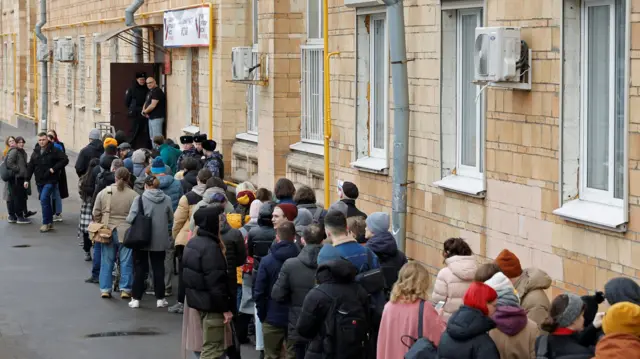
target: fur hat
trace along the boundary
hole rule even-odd
[[[507,249],[503,249],[496,258],[495,262],[500,268],[502,272],[509,278],[515,278],[521,275],[523,271],[522,270],[518,257],[513,253]]]
[[[189,135],[184,135],[186,136],[181,136],[179,139],[181,144],[189,144],[194,142],[194,137]]]
[[[211,152],[215,151],[217,144],[214,140],[205,140],[202,144],[203,149],[207,151],[211,151]]]
[[[198,143],[202,143],[207,140],[207,135],[205,134],[200,134],[193,136],[193,142]]]
[[[136,79],[140,78],[144,78],[146,79],[147,77],[146,72],[137,72],[135,73],[135,77]]]

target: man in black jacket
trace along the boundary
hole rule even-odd
[[[78,155],[75,165],[75,169],[78,176],[79,177],[85,174],[89,166],[91,159],[96,158],[100,158],[104,151],[103,144],[101,140],[101,135],[99,129],[91,129],[89,136],[89,144],[82,149]]]
[[[229,323],[233,316],[231,311],[235,304],[235,292],[230,288],[226,260],[222,251],[221,240],[219,236],[219,216],[223,213],[223,208],[218,206],[200,208],[194,215],[194,221],[198,228],[196,237],[190,239],[184,250],[183,257],[183,278],[186,291],[186,300],[189,306],[199,311],[202,321],[203,343],[203,350],[200,357],[204,359],[220,359],[225,352],[224,340],[225,336],[225,324]]]
[[[272,299],[289,305],[288,322],[287,353],[287,359],[304,359],[308,343],[308,341],[299,335],[296,331],[296,325],[303,305],[304,299],[309,292],[315,285],[315,276],[317,268],[317,259],[324,239],[322,227],[318,224],[311,224],[303,231],[303,239],[306,243],[300,253],[297,257],[286,260],[271,293]]]
[[[44,131],[38,134],[38,143],[31,156],[28,166],[28,175],[24,185],[27,185],[33,175],[38,189],[42,210],[43,224],[40,229],[41,232],[48,232],[53,229],[53,219],[52,196],[55,189],[59,182],[60,173],[69,162],[68,157],[61,151],[55,148]]]
[[[367,218],[367,215],[356,207],[356,201],[359,195],[359,189],[354,183],[350,182],[344,182],[338,184],[338,194],[341,202],[347,205],[347,210],[346,217],[349,218],[358,216],[359,217]]]
[[[148,132],[148,119],[141,114],[146,98],[147,94],[149,90],[145,83],[147,75],[145,72],[140,72],[136,73],[136,79],[132,84],[132,85],[126,92],[125,101],[128,111],[128,116],[132,124],[131,129],[132,136],[129,142],[134,149],[143,148],[151,148],[151,144]]]

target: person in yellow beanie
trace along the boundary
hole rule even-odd
[[[640,358],[640,306],[630,302],[621,302],[612,306],[606,313],[602,322],[602,327],[605,335],[598,343],[596,347],[596,359],[611,359]]]
[[[106,138],[103,143],[103,147],[106,148],[109,146],[113,146],[117,147],[118,145],[118,141],[113,138]]]

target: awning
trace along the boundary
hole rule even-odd
[[[96,37],[95,42],[101,43],[112,39],[119,36],[119,35],[134,29],[150,28],[153,29],[162,28],[164,24],[140,24],[142,25],[137,25],[121,28],[107,32],[103,33]]]
[[[150,42],[146,39],[135,34],[133,30],[145,28],[152,30],[163,29],[163,24],[141,24],[122,28],[103,33],[96,37],[96,43],[102,43],[108,41],[114,38],[117,38],[134,46],[136,38],[140,40],[143,52],[151,53],[151,45],[156,49],[165,53],[170,52],[162,46]]]

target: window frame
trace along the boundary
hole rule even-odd
[[[476,15],[476,27],[482,27],[483,23],[483,8],[477,7],[475,8],[468,8],[456,9],[456,95],[456,173],[459,175],[479,179],[483,179],[484,165],[484,152],[483,148],[484,140],[484,135],[483,126],[485,125],[484,100],[484,93],[481,93],[481,87],[476,85],[476,137],[475,150],[476,166],[470,166],[462,164],[463,122],[463,111],[464,101],[462,93],[463,79],[462,70],[463,64],[462,35],[463,37],[462,24],[462,20],[463,16]]]
[[[327,0],[307,0],[306,3],[307,7],[305,13],[306,26],[307,44],[319,44],[323,43],[323,10],[323,1],[329,1]],[[318,27],[318,37],[310,37],[310,30],[311,26],[310,17],[311,19],[309,8],[310,10],[312,2],[317,2],[318,9],[317,10],[318,17],[317,21]]]
[[[370,28],[368,42],[369,40],[369,77],[370,99],[369,103],[370,113],[368,141],[369,143],[369,157],[388,159],[388,151],[389,131],[388,127],[389,115],[389,73],[390,69],[389,46],[389,33],[387,17],[385,13],[377,13],[375,14],[370,14]],[[374,21],[378,21],[382,20],[384,25],[384,49],[383,47],[385,65],[383,69],[384,83],[384,90],[382,95],[383,101],[383,114],[384,148],[374,148],[375,130],[375,122],[378,117],[373,104],[378,102],[378,95],[375,91],[375,86],[371,86],[374,82],[376,65],[374,60],[377,47],[375,44],[376,36],[372,33]]]
[[[581,66],[580,123],[580,172],[579,197],[584,200],[622,208],[624,204],[624,194],[622,199],[615,198],[615,109],[615,99],[616,95],[615,80],[615,73],[616,63],[615,59],[616,37],[615,20],[616,4],[615,0],[583,0],[581,7]],[[587,125],[588,121],[588,111],[587,104],[589,100],[588,88],[589,84],[588,58],[589,50],[588,45],[589,7],[608,6],[610,23],[609,36],[609,54],[610,58],[609,69],[609,138],[608,149],[609,153],[608,164],[608,187],[606,191],[588,187],[587,181],[588,167],[587,157],[589,146],[586,140],[588,135]],[[626,109],[623,121],[627,121]],[[628,67],[627,59],[625,59],[625,67]],[[628,152],[626,145],[622,148]],[[629,23],[625,18],[627,28]],[[624,98],[626,104],[629,98]],[[623,180],[624,187],[627,181]]]

